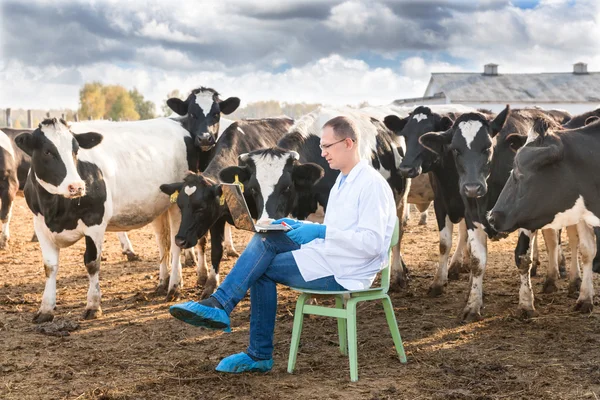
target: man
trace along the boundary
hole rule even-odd
[[[358,290],[370,287],[377,273],[386,262],[396,215],[395,204],[392,192],[386,180],[364,160],[360,159],[358,130],[348,117],[339,116],[330,120],[323,126],[320,148],[331,168],[341,171],[331,191],[323,225],[286,219],[274,221],[288,223],[293,229],[287,233],[279,232],[259,233],[254,236],[226,278],[211,297],[198,303],[193,301],[171,306],[170,313],[176,318],[196,326],[230,331],[230,313],[250,289],[251,310],[250,325],[250,342],[246,353],[238,353],[225,358],[217,366],[216,371],[231,373],[254,371],[266,372],[272,368],[273,337],[277,306],[276,284],[319,290]]]

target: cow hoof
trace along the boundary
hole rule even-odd
[[[32,322],[38,324],[46,322],[50,322],[54,320],[54,315],[50,313],[46,313],[38,312],[33,316]]]
[[[408,284],[407,280],[403,277],[399,276],[395,276],[397,277],[391,281],[393,282],[390,282],[390,286],[389,290],[393,292],[399,292],[407,288]]]
[[[188,257],[186,256],[184,260],[184,262],[183,266],[186,267],[192,267],[196,265],[196,262],[193,257]]]
[[[558,291],[558,286],[557,286],[555,281],[553,280],[549,280],[547,279],[544,283],[543,287],[542,292],[547,294],[552,293],[554,293]]]
[[[179,299],[180,299],[181,295],[180,289],[177,285],[169,290],[166,296],[166,301],[169,302],[175,301]]]
[[[165,281],[165,282],[159,284],[155,290],[155,294],[161,296],[166,295],[168,291],[169,284],[169,280],[168,277]]]
[[[577,278],[576,280],[569,283],[568,290],[568,297],[573,298],[578,298],[580,289],[581,283],[582,282],[580,278]]]
[[[205,299],[209,297],[213,294],[216,288],[216,284],[210,284],[210,283],[206,285],[200,296],[200,299]]]
[[[86,309],[83,315],[83,319],[86,320],[98,319],[98,318],[102,316],[102,310],[100,309]]]
[[[459,280],[460,276],[460,264],[455,264],[451,266],[448,271],[448,280],[454,281]]]
[[[443,286],[435,285],[431,285],[433,286],[430,286],[427,292],[427,296],[430,297],[438,297],[442,295],[444,290],[443,291]]]
[[[461,321],[464,323],[476,322],[482,320],[483,318],[480,312],[471,310],[472,309],[465,308],[464,312],[463,310]]]
[[[197,281],[197,286],[199,287],[203,287],[206,283],[208,277],[205,273],[205,275],[202,275],[198,276]]]
[[[129,250],[126,251],[122,253],[125,255],[126,255],[128,261],[130,262],[137,261],[141,261],[141,259],[138,255],[133,252]]]
[[[1,236],[3,237],[0,237],[0,250],[5,249],[8,247],[8,238],[5,237],[5,236]]]
[[[240,256],[238,252],[234,249],[227,249],[225,253],[228,257],[238,258]]]
[[[582,313],[591,313],[593,309],[593,303],[588,300],[584,301],[579,301],[577,302],[575,307],[575,311],[578,311]]]
[[[424,216],[421,216],[420,221],[419,219],[418,225],[423,226],[427,225],[427,219],[428,219],[426,215],[422,215]]]
[[[34,233],[30,241],[33,242],[38,242],[38,239],[36,234]]]
[[[536,310],[530,309],[520,309],[519,315],[520,319],[524,320],[528,320],[535,317],[539,316],[539,314]]]

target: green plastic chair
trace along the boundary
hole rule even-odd
[[[381,286],[364,290],[346,291],[328,291],[310,290],[292,287],[292,289],[301,292],[296,305],[288,363],[288,373],[292,373],[295,368],[303,323],[304,315],[308,314],[324,316],[337,318],[340,353],[349,356],[350,370],[350,377],[353,382],[358,380],[357,337],[357,320],[356,307],[358,302],[373,300],[382,300],[387,321],[399,359],[403,363],[407,362],[405,352],[392,305],[388,293],[390,281],[390,264],[392,247],[398,243],[399,231],[399,221],[397,217],[391,242],[388,263],[381,271]],[[324,306],[305,304],[307,299],[315,295],[328,295],[335,296],[335,308]],[[344,308],[344,299],[345,295],[351,297]]]

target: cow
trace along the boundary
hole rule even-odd
[[[274,148],[261,149],[240,156],[240,165],[227,168],[221,172],[220,177],[224,182],[232,182],[236,174],[251,193],[258,208],[258,218],[265,221],[284,217],[290,215],[295,218],[315,220],[315,214],[322,215],[326,209],[330,190],[336,179],[339,172],[330,168],[319,147],[322,125],[331,118],[341,115],[351,118],[358,127],[360,138],[359,142],[361,157],[370,161],[371,165],[385,177],[393,190],[396,199],[398,217],[403,218],[408,188],[408,182],[399,173],[397,168],[401,161],[404,153],[404,142],[385,127],[382,121],[384,116],[391,112],[408,113],[405,109],[384,106],[379,108],[359,109],[321,107],[314,111],[301,117]],[[397,289],[405,286],[407,282],[407,271],[400,254],[400,246],[394,248],[392,288]]]
[[[129,122],[93,121],[74,123],[70,127],[64,120],[45,119],[32,133],[23,133],[15,138],[16,145],[31,157],[31,168],[24,190],[25,199],[34,216],[34,229],[41,247],[46,276],[46,283],[41,305],[33,320],[38,323],[52,320],[56,301],[56,277],[58,270],[60,249],[71,245],[84,237],[86,245],[84,261],[89,277],[89,287],[84,318],[91,319],[101,316],[99,273],[104,235],[105,231],[127,231],[152,223],[157,237],[160,258],[159,293],[167,292],[167,299],[176,298],[182,282],[179,246],[175,245],[174,233],[181,218],[179,210],[163,197],[159,189],[161,182],[182,179],[188,169],[190,133],[177,122],[166,118]],[[171,274],[167,276],[170,250]]]
[[[33,132],[33,130],[27,129],[23,129],[1,128],[0,133],[0,221],[2,224],[2,231],[0,234],[0,250],[7,247],[10,237],[10,222],[12,214],[12,204],[17,193],[22,193],[30,166],[30,157],[15,145],[14,139],[17,135],[24,132]],[[135,253],[126,233],[120,231],[117,235],[121,244],[123,254],[126,255],[129,261],[139,260],[139,258]],[[37,241],[35,233],[31,241]]]
[[[176,245],[184,249],[194,247],[210,230],[211,242],[211,267],[208,275],[199,276],[198,283],[204,287],[200,298],[205,298],[214,292],[219,283],[219,267],[223,252],[224,231],[226,223],[233,224],[233,220],[225,203],[221,202],[221,186],[219,182],[219,173],[223,168],[236,163],[240,154],[246,153],[255,149],[274,145],[288,130],[293,125],[293,120],[286,118],[268,118],[260,119],[239,120],[232,124],[223,132],[215,143],[214,155],[206,168],[200,173],[189,173],[183,180],[167,181],[159,187],[166,195],[172,195],[177,192],[177,206],[181,209],[182,219],[175,240]],[[256,218],[256,207],[247,189],[245,195],[251,214]]]
[[[600,118],[600,108],[587,112],[574,116],[567,121],[561,123],[564,129],[572,129],[579,128],[588,124],[592,123]]]
[[[510,177],[488,217],[489,224],[497,231],[510,232],[518,228],[534,230],[546,227],[558,229],[575,225],[579,240],[583,273],[579,296],[576,303],[575,309],[585,313],[591,312],[593,308],[593,294],[592,265],[596,252],[593,227],[600,227],[600,200],[598,202],[600,182],[597,172],[600,168],[600,163],[595,155],[600,151],[600,121],[595,121],[585,126],[569,130],[552,130],[540,133],[537,138],[525,145],[516,155]]]

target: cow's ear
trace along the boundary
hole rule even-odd
[[[505,140],[513,151],[515,151],[515,152],[525,145],[525,144],[527,140],[527,135],[517,134],[518,133],[515,133],[508,135]]]
[[[221,112],[222,113],[227,115],[232,113],[239,107],[240,103],[240,99],[236,97],[230,97],[225,100],[220,102],[219,105]]]
[[[594,122],[599,120],[600,118],[600,117],[596,116],[589,116],[585,121],[584,125],[588,125]]]
[[[296,188],[301,189],[306,189],[314,185],[324,174],[324,169],[320,166],[314,163],[309,163],[301,164],[297,163],[299,164],[294,165],[292,173],[292,179]]]
[[[229,183],[234,183],[235,179],[236,174],[241,182],[247,182],[250,178],[250,172],[247,166],[231,166],[223,169],[219,172],[219,178],[222,182]]]
[[[395,115],[389,115],[384,118],[384,122],[385,126],[397,135],[401,134],[400,133],[404,128],[407,123],[409,118],[402,118],[402,119]]]
[[[446,131],[450,129],[453,126],[454,122],[451,118],[447,116],[443,116],[440,121],[440,130]]]
[[[188,103],[178,98],[170,98],[167,100],[167,104],[171,110],[178,114],[182,116],[186,115],[188,111]]]
[[[170,196],[171,195],[176,192],[182,190],[184,185],[184,182],[176,182],[178,183],[164,184],[160,185],[160,190],[164,193]]]
[[[77,134],[73,134],[80,147],[86,149],[90,149],[96,146],[102,142],[103,138],[101,134],[94,132],[86,132],[88,133]]]
[[[444,132],[439,133],[435,132],[430,132],[423,135],[419,138],[419,142],[422,146],[431,151],[440,155],[443,154],[444,146],[450,144],[452,140],[452,132],[453,131],[449,130]]]
[[[506,121],[508,118],[510,111],[510,106],[507,104],[505,109],[499,114],[492,121],[490,125],[491,131],[491,136],[494,137],[501,131],[504,126]]]
[[[31,157],[35,146],[35,140],[32,134],[28,132],[19,134],[15,139],[15,142],[18,147],[28,155]]]
[[[521,165],[525,168],[534,170],[546,165],[553,164],[562,160],[564,152],[564,148],[560,139],[552,140],[552,143],[542,147],[530,147],[528,146],[522,149],[517,155],[518,159],[517,163]]]

